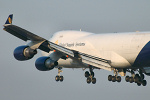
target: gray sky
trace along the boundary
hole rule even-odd
[[[51,100],[75,100],[79,99],[86,100],[100,100],[98,99],[107,100],[128,100],[133,99],[140,100],[149,99],[150,85],[150,79],[147,75],[146,77],[148,84],[146,87],[139,87],[135,84],[126,83],[123,76],[121,84],[117,83],[108,82],[107,78],[109,74],[112,74],[112,72],[101,70],[95,70],[97,81],[95,85],[86,83],[86,79],[84,76],[84,72],[80,69],[64,69],[62,74],[65,78],[63,83],[57,82],[56,83],[54,79],[57,74],[57,70],[55,69],[48,72],[41,72],[36,69],[34,64],[36,59],[40,56],[40,54],[36,55],[33,59],[24,62],[20,62],[14,59],[13,54],[13,50],[18,46],[26,44],[24,41],[20,40],[6,32],[2,30],[4,24],[9,14],[14,14],[13,24],[17,25],[45,38],[49,39],[50,35],[58,31],[71,29],[76,30],[80,30],[97,33],[119,32],[142,31],[150,31],[150,1],[148,0],[96,0],[10,0],[0,0],[0,44],[1,48],[0,53],[0,57],[1,61],[0,66],[0,100]]]

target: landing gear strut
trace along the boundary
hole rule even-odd
[[[64,79],[64,77],[59,74],[64,71],[60,70],[63,68],[61,67],[59,67],[58,70],[58,74],[55,78],[56,81],[58,82],[58,81],[62,82]]]
[[[95,79],[93,69],[90,65],[89,69],[90,73],[87,71],[85,73],[85,77],[88,79],[86,80],[89,85],[91,82],[94,84],[96,83],[96,77]]]

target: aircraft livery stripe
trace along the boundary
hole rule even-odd
[[[150,66],[150,40],[142,49],[138,55],[133,65],[134,68],[135,66],[138,67],[146,67]]]

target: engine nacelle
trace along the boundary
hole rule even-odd
[[[17,47],[14,51],[14,56],[17,60],[21,61],[28,60],[34,57],[35,54],[37,54],[37,50],[32,49],[28,46],[21,46]]]
[[[50,57],[41,57],[37,59],[35,63],[36,68],[41,71],[45,71],[52,70],[56,65],[57,67],[58,63],[59,62],[51,60]]]

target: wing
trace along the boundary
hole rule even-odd
[[[112,69],[110,65],[110,60],[103,59],[98,57],[93,56],[83,53],[82,53],[78,51],[72,50],[61,46],[51,42],[45,39],[30,32],[26,30],[15,25],[12,25],[12,21],[13,15],[9,15],[9,16],[4,26],[4,30],[17,37],[25,41],[29,40],[35,44],[36,43],[40,44],[35,47],[41,50],[46,52],[50,52],[50,50],[55,50],[60,52],[64,55],[67,55],[68,57],[76,59],[80,61],[81,63],[93,66],[99,68],[111,71]]]

